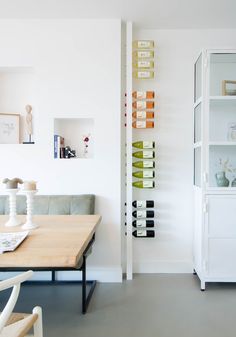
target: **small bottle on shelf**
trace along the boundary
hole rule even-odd
[[[136,210],[132,212],[133,217],[140,219],[138,218],[154,218],[155,215],[153,210],[147,210],[149,211],[143,210],[137,210],[136,212]]]
[[[132,183],[133,187],[144,189],[151,189],[155,187],[155,182],[153,181],[147,180],[145,181],[137,181]]]
[[[133,102],[132,104],[133,108],[140,110],[145,109],[153,109],[155,105],[154,101],[138,101],[140,100]]]
[[[132,202],[132,206],[136,208],[153,208],[154,206],[154,200],[136,200]]]
[[[150,59],[154,58],[154,51],[152,50],[137,50],[133,52],[133,57],[137,59]]]
[[[150,228],[154,227],[154,220],[148,220],[140,219],[138,220],[134,220],[132,223],[133,227],[140,228]]]
[[[154,48],[154,41],[152,40],[137,40],[133,41],[133,47],[136,49],[150,49]]]
[[[148,121],[150,120],[142,121],[138,120],[132,123],[132,127],[138,129],[145,129],[154,128],[154,121]]]
[[[139,71],[134,71],[133,73],[133,77],[137,79],[153,79],[154,77],[154,71],[147,71],[149,70],[143,71],[145,70],[141,71],[141,70]]]
[[[138,158],[150,159],[155,158],[155,152],[150,150],[143,150],[145,151],[141,151],[133,152],[132,155],[133,157]]]
[[[132,94],[133,98],[138,99],[154,99],[155,95],[154,91],[134,91]]]
[[[153,119],[154,117],[154,112],[152,111],[136,111],[132,113],[132,117],[138,119]]]
[[[151,179],[155,177],[155,172],[151,170],[145,170],[141,171],[137,171],[132,173],[133,176],[137,178],[151,178]]]
[[[136,141],[138,142],[133,142],[132,145],[133,147],[141,149],[154,149],[155,147],[155,142],[153,141]]]
[[[138,60],[136,60],[138,61],[133,63],[133,67],[139,69],[150,69],[154,68],[154,61]]]
[[[133,162],[132,166],[133,164],[133,168],[134,167],[142,169],[147,168],[155,168],[155,162],[153,161],[136,161],[138,162]]]
[[[132,233],[134,237],[141,238],[149,238],[153,237],[151,238],[155,237],[155,231],[153,230],[148,230],[140,229],[142,230],[138,229],[140,230],[136,229],[138,230],[133,231],[133,233]]]

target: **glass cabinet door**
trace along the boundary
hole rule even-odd
[[[236,187],[236,53],[211,53],[209,60],[209,128],[209,187],[227,188]]]
[[[194,71],[195,82],[194,85],[194,102],[196,102],[202,95],[202,54],[201,54],[198,59],[196,63],[195,62]]]

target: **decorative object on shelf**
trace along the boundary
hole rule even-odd
[[[30,105],[26,105],[25,110],[26,108],[26,115],[25,119],[26,123],[26,132],[28,139],[28,141],[22,143],[25,144],[34,144],[34,142],[32,140],[33,131],[32,120],[32,106]]]
[[[224,171],[220,171],[222,172],[219,172],[215,174],[217,185],[219,187],[228,187],[229,185],[229,180],[227,179]]]
[[[231,95],[229,96],[234,95],[232,96],[236,95],[236,81],[230,80],[223,80],[222,83],[222,95],[224,96]]]
[[[228,128],[228,140],[231,141],[236,141],[236,122],[232,122],[234,123],[229,123]]]
[[[23,184],[23,180],[19,178],[15,178],[11,179],[6,178],[4,179],[3,179],[2,183],[6,184],[6,189],[18,189],[18,184]]]
[[[38,225],[34,223],[32,218],[33,216],[34,197],[34,196],[37,192],[37,190],[35,189],[28,189],[22,190],[22,192],[25,196],[26,194],[27,210],[26,223],[21,227],[24,229],[34,229],[38,227]],[[32,182],[25,182],[27,183],[32,184]],[[29,185],[28,185],[29,187],[31,186]]]
[[[220,171],[215,174],[216,182],[218,187],[228,187],[229,185],[229,180],[226,176],[226,172],[232,173],[236,171],[236,169],[232,167],[233,166],[229,163],[229,159],[225,160],[222,160],[222,158],[219,158],[219,161]]]
[[[84,158],[87,158],[88,154],[88,148],[89,144],[88,146],[90,140],[90,136],[92,135],[88,134],[83,136],[84,148],[84,152],[83,154]]]
[[[19,144],[20,140],[20,114],[2,113],[0,113],[0,144]]]
[[[235,176],[231,183],[231,187],[236,187],[236,178]]]
[[[70,146],[66,146],[65,149],[65,158],[67,159],[71,158],[75,158],[76,156],[76,152],[75,150],[71,150]]]
[[[54,159],[65,158],[65,141],[64,137],[55,134],[54,137]]]

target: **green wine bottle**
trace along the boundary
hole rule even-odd
[[[150,187],[150,189],[155,187],[155,182],[153,181],[148,180],[146,181],[137,181],[132,183],[133,186],[137,188],[145,189],[149,189]]]
[[[147,150],[145,151],[141,151],[133,152],[133,157],[147,159],[151,159],[155,157],[155,152],[153,151]]]
[[[133,174],[132,175],[137,178],[154,178],[155,176],[155,172],[151,170],[142,170],[144,171],[139,171],[133,172]]]
[[[133,147],[141,149],[151,149],[155,148],[155,142],[153,141],[136,141],[138,142],[134,142],[132,145]]]
[[[138,162],[133,162],[133,167],[140,168],[140,169],[147,168],[154,168],[155,166],[155,162],[153,161],[136,161]]]

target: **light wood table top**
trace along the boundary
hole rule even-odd
[[[14,252],[6,252],[0,255],[0,268],[8,267],[9,268],[16,267],[28,268],[32,267],[43,268],[76,268],[80,259],[82,256],[85,249],[92,238],[101,219],[101,215],[39,215],[33,217],[33,222],[39,225],[39,227],[30,231],[28,236]],[[22,231],[21,226],[13,227],[6,227],[4,226],[9,216],[0,215],[0,232],[11,232]],[[23,224],[25,220],[25,216],[18,216]]]

